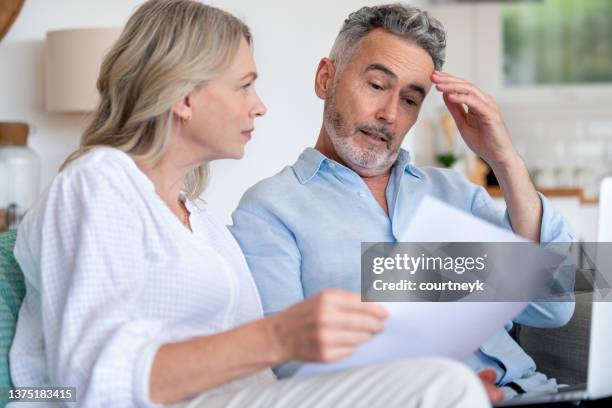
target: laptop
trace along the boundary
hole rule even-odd
[[[612,292],[600,291],[594,292],[591,320],[589,355],[586,384],[574,385],[559,388],[556,392],[539,394],[533,393],[521,394],[511,399],[495,403],[494,406],[498,407],[570,401],[593,400],[612,396]],[[603,180],[599,198],[598,242],[612,242],[612,177]],[[612,266],[612,254],[607,251],[598,251],[597,255],[598,265]],[[596,279],[595,284],[598,287]]]

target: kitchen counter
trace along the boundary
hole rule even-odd
[[[537,188],[536,186],[537,191],[541,192],[542,194],[548,198],[569,198],[576,197],[580,200],[580,204],[598,204],[598,199],[595,197],[589,197],[585,196],[583,188],[553,188],[555,189]],[[494,198],[501,198],[502,194],[501,189],[497,186],[487,186],[486,189],[489,194]]]
[[[596,242],[597,236],[598,202],[597,198],[585,197],[583,189],[579,188],[564,188],[562,189],[536,189],[548,198],[552,206],[561,213],[571,226],[574,232],[576,240],[581,240],[587,242]],[[493,199],[501,208],[505,208],[505,203],[499,187],[495,186],[490,186],[486,188]]]

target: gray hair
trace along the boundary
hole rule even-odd
[[[445,56],[446,36],[443,25],[425,11],[409,5],[400,3],[396,3],[369,7],[364,7],[350,14],[344,23],[334,43],[330,54],[330,58],[336,66],[337,75],[342,72],[356,50],[359,42],[371,31],[377,28],[381,28],[404,39],[412,41],[428,52],[432,59],[435,70],[440,70],[443,65]]]

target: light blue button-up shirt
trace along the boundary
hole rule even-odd
[[[276,175],[258,183],[246,192],[233,215],[233,224],[230,229],[242,248],[261,295],[265,314],[272,314],[327,288],[340,288],[360,292],[361,242],[395,242],[408,224],[422,198],[430,195],[492,223],[511,229],[509,215],[495,204],[484,188],[471,183],[454,171],[436,168],[418,168],[410,164],[408,151],[401,150],[393,167],[386,191],[388,214],[381,208],[360,176],[352,170],[326,157],[315,149],[307,148],[293,166],[288,166]],[[498,384],[517,383],[526,391],[551,385],[551,381],[535,371],[535,363],[508,334],[511,324],[484,344],[466,363],[478,371],[490,367],[496,371]],[[574,302],[531,303],[514,321],[536,327],[554,327],[564,325],[573,315]],[[542,244],[554,242],[571,242],[573,238],[570,227],[541,195],[543,210],[540,236]]]

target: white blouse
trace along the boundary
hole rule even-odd
[[[263,316],[260,300],[241,250],[225,226],[212,216],[189,201],[185,203],[191,214],[190,221],[193,232],[184,227],[157,194],[152,183],[128,155],[116,149],[104,147],[96,149],[76,160],[57,176],[35,207],[30,210],[19,228],[14,254],[26,277],[26,296],[20,310],[15,338],[10,351],[11,376],[15,386],[55,386],[76,387],[78,406],[105,407],[156,406],[149,401],[149,375],[156,352],[162,344],[220,332]],[[212,392],[226,391],[248,385],[274,382],[275,378],[270,369],[217,388]]]

